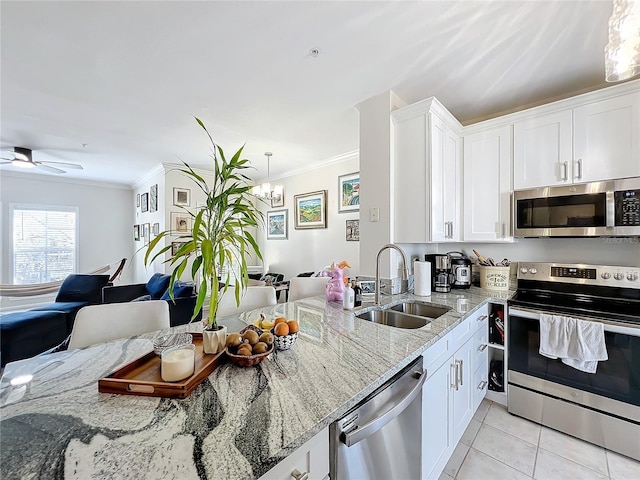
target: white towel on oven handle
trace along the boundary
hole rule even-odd
[[[598,361],[608,360],[604,332],[604,325],[600,322],[592,321],[586,321],[565,316],[540,314],[540,341],[539,354],[554,359],[559,358],[567,365],[588,373],[596,373]]]

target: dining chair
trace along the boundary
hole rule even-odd
[[[294,277],[290,279],[289,290],[289,295],[288,300],[293,301],[304,298],[320,295],[325,295],[326,284],[327,284],[330,278],[328,277]]]
[[[222,296],[218,305],[217,316],[221,317],[244,312],[266,306],[276,305],[277,303],[275,288],[271,286],[248,286],[240,299],[240,306],[236,304],[235,292],[233,286],[231,286]]]
[[[151,300],[147,301],[106,304],[87,306],[80,309],[76,317],[71,334],[68,349],[80,348],[117,339],[130,337],[144,333],[170,328],[170,324],[168,303],[163,300]]]

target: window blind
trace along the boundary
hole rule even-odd
[[[13,222],[13,285],[41,283],[62,280],[68,275],[76,272],[77,230],[77,208],[49,207],[36,207],[14,206],[12,210]]]

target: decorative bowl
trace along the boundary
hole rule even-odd
[[[230,361],[239,366],[248,367],[256,365],[273,352],[275,348],[275,344],[271,344],[266,352],[260,354],[256,354],[248,356],[240,355],[233,353],[238,349],[233,347],[226,347],[225,350],[226,354]],[[262,329],[258,328],[253,325],[249,325],[238,332],[242,335],[248,330],[252,330],[259,334],[264,333]]]
[[[280,336],[275,335],[273,328],[271,331],[274,337],[274,345],[277,350],[288,350],[294,345],[297,340],[298,336],[298,332],[291,334]]]
[[[156,355],[160,356],[164,350],[175,346],[187,344],[191,344],[193,339],[192,335],[188,333],[178,333],[176,334],[171,334],[162,336],[157,338],[153,340],[154,352]]]

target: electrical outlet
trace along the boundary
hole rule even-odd
[[[370,221],[373,222],[378,222],[380,218],[379,208],[375,207],[374,208],[370,208]]]

